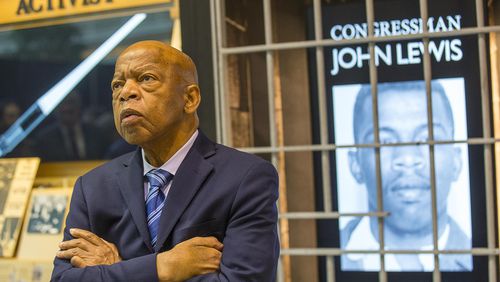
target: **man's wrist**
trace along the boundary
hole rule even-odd
[[[168,252],[161,252],[163,253],[158,253],[156,257],[156,267],[159,281],[162,282],[174,282],[175,280],[171,270],[170,264],[168,262]]]

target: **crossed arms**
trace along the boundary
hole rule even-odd
[[[159,281],[183,281],[195,276],[211,273],[219,270],[223,246],[215,237],[196,237],[180,243],[169,251],[157,254],[156,262],[158,277]],[[70,260],[72,266],[78,268],[82,268],[101,265],[112,265],[122,261],[117,248],[114,244],[107,241],[86,230],[74,228],[69,230],[74,239],[67,241],[61,242],[59,246],[61,250],[56,253],[57,258]]]

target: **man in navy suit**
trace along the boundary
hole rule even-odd
[[[279,253],[279,244],[276,225],[277,219],[278,176],[273,166],[260,158],[214,143],[197,130],[199,121],[196,113],[200,100],[196,69],[190,57],[177,50],[158,41],[143,41],[128,47],[118,58],[112,83],[112,99],[115,124],[120,135],[129,143],[139,145],[139,149],[111,161],[79,178],[75,186],[62,243],[54,261],[52,281],[274,281]],[[166,183],[153,193],[156,183],[151,178],[151,170],[158,173],[159,169],[168,176],[156,177]],[[152,214],[149,208],[152,202],[161,204],[155,207]],[[158,225],[151,224],[158,218]]]

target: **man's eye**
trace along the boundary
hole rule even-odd
[[[141,77],[140,80],[140,81],[147,82],[153,81],[155,79],[150,75],[145,75]]]
[[[122,84],[121,82],[116,82],[112,84],[112,90],[116,90],[120,88],[121,88]]]

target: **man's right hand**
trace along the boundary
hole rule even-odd
[[[159,280],[163,282],[178,281],[183,281],[191,278],[195,276],[210,273],[219,270],[223,246],[215,237],[196,237],[177,244],[173,249],[158,254],[157,259],[157,269]]]

